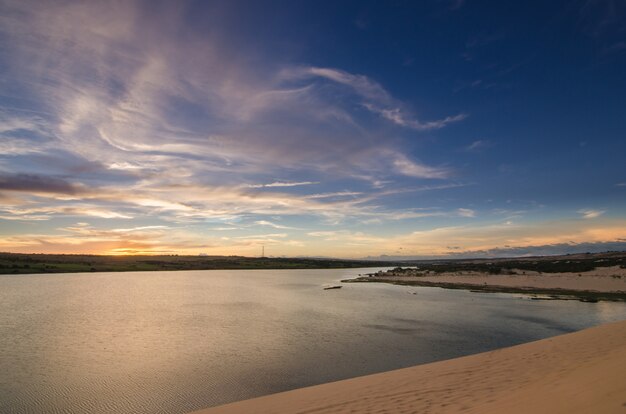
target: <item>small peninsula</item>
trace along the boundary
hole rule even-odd
[[[626,301],[626,252],[605,252],[607,253],[583,254],[507,259],[485,259],[450,261],[415,262],[409,267],[398,267],[391,270],[374,273],[343,281],[347,283],[362,282],[380,282],[401,285],[463,289],[474,291],[530,294],[535,299],[575,299],[594,302],[600,300]]]

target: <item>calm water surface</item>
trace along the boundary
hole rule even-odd
[[[342,270],[253,270],[154,272],[0,276],[0,413],[182,413],[210,406],[280,391],[469,354],[568,332],[611,321],[626,319],[626,303],[583,303],[575,301],[533,301],[518,295],[471,293],[467,291],[371,284],[349,284],[338,290],[322,291],[322,285],[364,273],[363,269]]]

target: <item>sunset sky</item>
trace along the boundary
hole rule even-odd
[[[615,0],[505,2],[461,0],[387,1],[0,1],[0,251],[22,252],[123,254],[134,253],[260,255],[263,245],[267,255],[344,257],[516,255],[626,249],[626,2]]]

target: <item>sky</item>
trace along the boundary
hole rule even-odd
[[[42,253],[260,255],[264,245],[266,255],[368,258],[472,257],[626,250],[626,3],[619,0],[593,0],[512,2],[467,0],[379,1],[0,1],[0,251]]]

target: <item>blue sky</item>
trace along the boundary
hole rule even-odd
[[[233,254],[258,255],[264,244],[268,254],[348,257],[536,254],[626,248],[626,4],[619,1],[490,2],[433,0],[418,2],[227,1],[213,2],[56,2],[2,1],[0,9],[0,250],[22,252]]]

